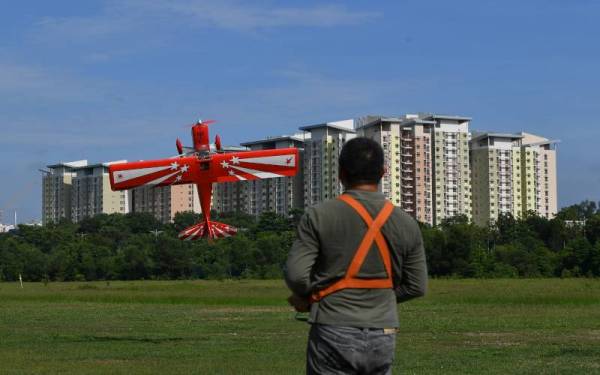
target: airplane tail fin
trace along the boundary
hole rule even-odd
[[[203,238],[215,239],[219,238],[230,237],[236,234],[237,230],[235,227],[222,223],[214,221],[209,221],[208,226],[203,222],[193,225],[185,229],[179,233],[179,238],[183,240],[195,240]]]

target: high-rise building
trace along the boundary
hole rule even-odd
[[[283,215],[288,215],[293,208],[303,209],[303,176],[300,172],[295,176],[222,183],[213,185],[213,208],[218,212],[241,212],[253,215],[259,215],[264,212],[273,212]],[[300,149],[299,171],[303,170],[303,153],[304,139],[301,135],[271,137],[255,141],[247,142],[240,144],[249,150],[263,150],[295,147]]]
[[[516,134],[494,133],[483,133],[474,135],[471,141],[471,159],[473,202],[473,221],[479,225],[486,225],[497,218],[500,213],[509,213],[516,217],[523,213],[522,200],[521,142],[522,136]]]
[[[459,116],[429,115],[419,115],[425,120],[434,121],[432,151],[434,176],[433,181],[433,225],[439,225],[443,219],[461,215],[466,216],[470,221],[472,218],[471,183],[471,177],[469,157],[469,142],[470,138],[469,125],[471,118]]]
[[[384,162],[387,171],[380,184],[380,191],[395,204],[401,207],[418,220],[433,225],[439,224],[443,219],[459,215],[471,217],[470,176],[468,146],[469,132],[468,127],[470,119],[465,117],[422,114],[416,115],[409,114],[401,117],[387,117],[369,116],[362,119],[359,131],[361,135],[375,140],[380,143],[384,151]]]
[[[409,116],[406,121],[402,124],[400,136],[401,145],[400,162],[401,177],[400,182],[403,208],[421,222],[433,225],[435,217],[434,212],[433,193],[434,167],[432,150],[433,130],[435,122]]]
[[[113,163],[123,162],[121,160],[116,162],[102,163],[90,165],[80,166],[74,169],[75,174],[72,178],[71,211],[71,221],[78,222],[87,217],[91,217],[101,213],[109,214],[116,213],[124,214],[130,212],[130,195],[128,191],[112,191],[108,171],[108,166]]]
[[[87,165],[87,160],[81,160],[72,162],[60,163],[47,166],[47,170],[43,171],[42,182],[42,221],[44,225],[54,222],[57,223],[62,219],[71,220],[71,204],[72,180],[75,175],[75,169],[79,167]]]
[[[542,216],[548,218],[552,218],[558,213],[557,200],[557,184],[556,151],[557,140],[550,140],[546,138],[528,133],[522,132],[522,152],[521,164],[522,176],[522,190],[523,208],[525,212],[529,211],[533,211]]]
[[[411,206],[402,204],[402,182],[409,184],[414,188],[414,181],[408,181],[409,176],[406,172],[410,169],[407,165],[402,171],[401,164],[402,160],[407,161],[410,153],[411,158],[413,154],[411,145],[401,143],[401,125],[405,120],[405,118],[399,117],[385,117],[367,116],[358,128],[358,135],[375,140],[376,142],[380,144],[384,152],[384,165],[386,172],[382,178],[379,187],[382,193],[397,206],[402,206],[408,213],[415,208]],[[401,178],[403,174],[405,172],[406,179]],[[411,159],[411,167],[414,160]],[[407,192],[407,196],[411,193]]]
[[[148,213],[152,214],[157,220],[163,223],[167,223],[172,222],[177,213],[190,211],[196,213],[201,213],[200,203],[197,188],[195,184],[187,184],[183,185],[176,185],[159,187],[145,186],[138,187],[131,190],[132,200],[132,212]]]
[[[545,138],[526,133],[511,134],[505,133],[482,133],[474,136],[471,142],[471,161],[473,193],[473,221],[479,225],[486,225],[495,221],[499,215],[509,213],[516,217],[521,217],[530,210],[546,218],[553,218],[557,211],[556,178],[556,154],[555,147],[556,141],[551,141]]]
[[[112,163],[104,163],[88,165],[87,159],[73,162],[61,163],[47,166],[47,170],[43,171],[42,223],[46,224],[64,219],[75,222],[80,222],[83,218],[93,216],[100,213],[129,213],[129,192],[113,192],[111,188],[108,173],[108,166]]]
[[[304,154],[303,158],[304,162],[302,170],[304,182],[304,207],[309,207],[328,199],[336,197],[342,193],[342,186],[339,180],[338,173],[338,162],[340,152],[345,142],[355,137],[357,132],[354,129],[354,120],[345,120],[299,127],[304,133]]]
[[[407,115],[402,117],[383,117],[371,116],[364,118],[358,130],[360,135],[375,140],[381,145],[384,152],[384,164],[386,171],[380,183],[380,191],[396,205],[401,207],[418,220],[433,225],[432,183],[432,154],[431,150],[433,136],[432,129],[436,122],[429,120],[424,120],[415,115]]]

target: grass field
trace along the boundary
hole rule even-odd
[[[284,302],[287,292],[281,281],[181,281],[165,282],[145,281],[139,282],[25,284],[24,290],[14,283],[0,283],[0,374],[57,373],[86,374],[157,374],[185,373],[212,374],[303,374],[305,343],[309,325],[293,320],[293,314]],[[396,374],[600,374],[600,280],[580,279],[530,280],[432,280],[428,297],[399,306],[401,330],[398,336],[396,359]]]

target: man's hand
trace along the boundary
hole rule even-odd
[[[302,297],[295,295],[297,294],[292,294],[287,300],[290,305],[294,307],[294,309],[298,312],[309,312],[310,310],[310,303],[308,298],[306,297]]]

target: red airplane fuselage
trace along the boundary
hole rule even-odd
[[[210,150],[209,130],[207,124],[200,123],[193,126],[191,130],[194,150],[200,152],[209,152]]]

